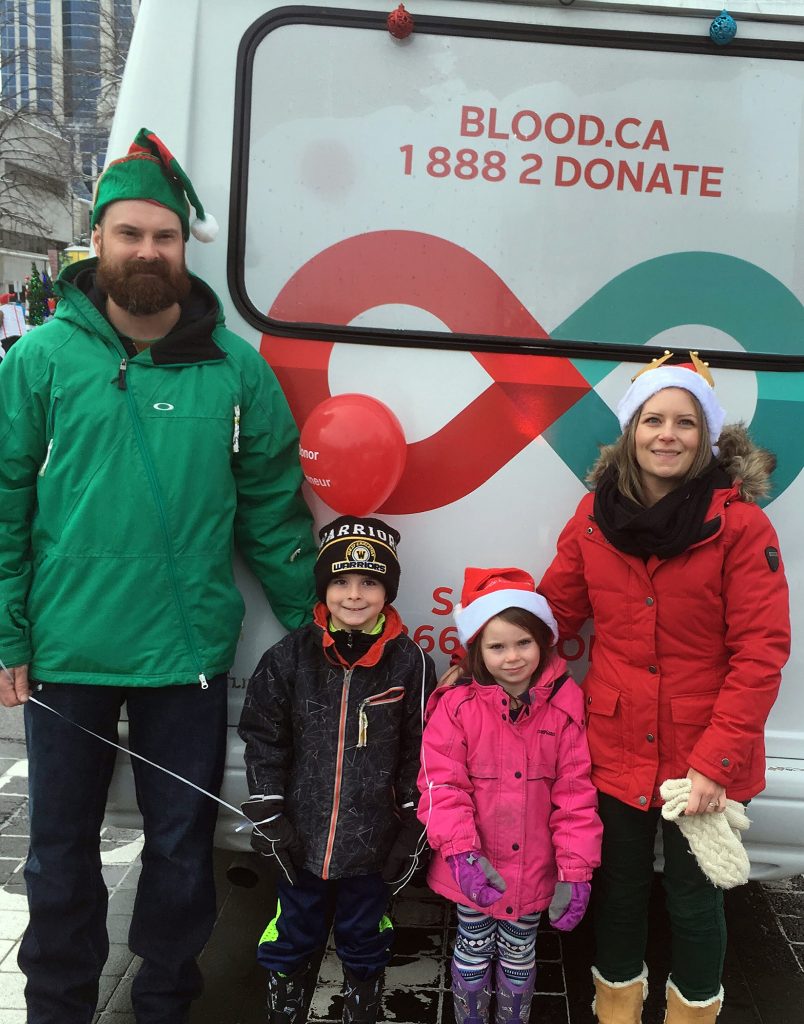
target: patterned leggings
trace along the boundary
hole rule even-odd
[[[540,912],[526,915],[515,921],[497,919],[459,904],[457,908],[458,914],[458,929],[453,956],[453,964],[468,983],[482,978],[492,960],[496,957],[506,978],[514,984],[524,984],[535,965],[535,948]]]

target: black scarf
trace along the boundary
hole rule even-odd
[[[652,555],[667,559],[684,552],[692,545],[713,535],[719,527],[720,516],[706,522],[705,518],[715,489],[731,486],[731,480],[714,458],[709,467],[700,475],[677,488],[650,507],[643,507],[624,496],[617,487],[617,470],[612,466],[606,470],[597,487],[594,500],[594,517],[606,539],[620,551],[645,559]]]
[[[346,663],[352,665],[362,658],[379,638],[381,634],[371,634],[356,630],[333,630],[331,634],[336,649]]]

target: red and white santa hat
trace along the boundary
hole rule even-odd
[[[469,567],[465,571],[461,600],[454,608],[454,618],[461,643],[465,646],[476,636],[489,620],[506,609],[514,607],[529,611],[546,624],[552,633],[554,644],[558,638],[558,627],[547,600],[536,591],[533,577],[523,570],[515,568],[481,568]]]
[[[616,410],[621,430],[625,430],[631,419],[647,400],[660,391],[669,388],[681,388],[691,393],[699,401],[706,419],[714,454],[717,454],[717,443],[727,414],[718,401],[714,389],[714,383],[706,363],[699,359],[697,352],[690,352],[691,363],[682,365],[663,365],[673,354],[666,350],[664,356],[654,360],[634,377],[630,386],[619,403]]]

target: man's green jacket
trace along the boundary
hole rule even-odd
[[[232,554],[235,543],[261,582],[275,614],[288,630],[300,625],[311,614],[314,546],[310,513],[302,497],[297,430],[274,375],[256,349],[226,329],[217,296],[197,277],[176,328],[133,358],[102,312],[94,282],[96,260],[69,267],[55,285],[61,297],[54,320],[26,335],[0,364],[0,657],[7,666],[29,663],[34,680],[149,687],[196,682],[230,669],[244,614],[243,600],[233,581]]]

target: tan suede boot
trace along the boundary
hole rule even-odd
[[[647,967],[643,964],[643,969],[639,976],[627,982],[607,982],[593,966],[592,971],[596,993],[591,1007],[600,1024],[642,1024],[642,1007],[648,992]]]
[[[665,1019],[665,1024],[714,1024],[722,1006],[723,996],[722,987],[718,994],[710,999],[699,1001],[690,1001],[685,999],[672,981],[668,979],[666,988],[667,1000],[667,1009]]]

